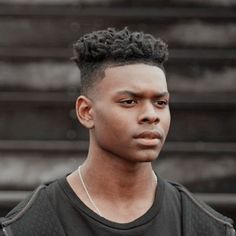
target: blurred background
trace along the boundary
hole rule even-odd
[[[152,0],[7,0],[0,0],[0,217],[4,214],[40,183],[54,179],[64,175],[77,168],[86,156],[88,144],[88,133],[78,122],[75,115],[74,103],[80,89],[79,71],[70,60],[72,53],[72,44],[85,33],[110,27],[122,28],[127,25],[131,30],[145,31],[161,38],[169,44],[170,58],[166,66],[171,99],[172,125],[165,147],[159,158],[153,165],[160,175],[168,179],[182,183],[199,197],[221,212],[236,219],[236,72],[236,0],[162,0],[158,1]]]

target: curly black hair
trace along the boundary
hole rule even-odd
[[[75,61],[79,68],[81,73],[81,94],[87,94],[88,90],[99,77],[102,78],[106,67],[114,65],[121,65],[141,62],[158,66],[164,69],[163,64],[168,58],[168,46],[161,39],[157,39],[150,34],[146,34],[142,32],[132,32],[126,27],[119,31],[113,28],[109,28],[105,30],[97,31],[87,34],[82,37],[73,45],[74,51],[74,57],[71,59]]]

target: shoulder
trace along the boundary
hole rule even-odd
[[[56,235],[54,236],[64,235],[62,228],[48,197],[47,190],[49,183],[41,185],[25,199],[9,212],[6,217],[2,218],[0,222],[2,226],[6,231],[10,231],[12,235],[40,235],[40,232],[45,232],[44,236],[45,235]],[[12,233],[12,231],[18,232],[16,234]]]
[[[159,184],[161,185],[161,184],[163,185],[164,197],[163,201],[165,205],[166,205],[170,206],[172,210],[174,209],[178,209],[176,210],[181,211],[181,195],[177,188],[169,182],[164,179],[161,179],[159,176]]]
[[[46,186],[44,185],[40,185],[39,187],[28,196],[15,207],[6,215],[5,220],[3,218],[2,221],[4,221],[4,224],[12,223],[16,221],[27,212],[43,197],[43,190],[44,190]]]
[[[1,223],[2,229],[8,232],[10,229],[10,227],[20,224],[22,226],[27,224],[27,219],[25,223],[25,218],[27,218],[32,215],[37,214],[38,213],[32,213],[32,211],[34,211],[36,205],[38,205],[38,201],[42,198],[43,188],[44,190],[46,186],[45,185],[41,185],[33,192],[22,201],[7,214],[6,217],[1,218]]]
[[[189,226],[193,230],[201,232],[201,230],[207,232],[207,231],[212,232],[218,232],[221,231],[221,235],[228,235],[233,236],[235,235],[235,231],[233,227],[233,221],[229,218],[216,211],[208,205],[198,199],[190,192],[183,186],[177,183],[169,182],[169,184],[173,187],[180,193],[181,199],[181,203],[183,223],[188,231]],[[210,233],[206,235],[211,235]],[[214,235],[218,235],[217,233]]]

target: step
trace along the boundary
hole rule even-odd
[[[77,168],[85,159],[87,155],[88,142],[76,141],[23,141],[14,140],[16,141],[0,140],[0,190],[30,190],[42,182],[49,181],[69,173]],[[153,164],[154,169],[162,176],[173,181],[179,182],[189,187],[190,190],[196,190],[199,192],[219,192],[234,193],[236,188],[235,184],[236,154],[236,143],[214,143],[192,142],[169,142],[167,141],[159,157]]]
[[[30,140],[0,140],[0,152],[7,153],[15,152],[18,153],[38,153],[36,152],[43,153],[55,153],[59,152],[64,154],[75,153],[75,154],[82,153],[86,153],[89,145],[88,141],[72,141],[60,140],[62,141],[56,140],[49,141],[35,140],[36,141]],[[235,143],[219,142],[173,142],[167,141],[162,151],[168,155],[173,154],[201,154],[206,153],[211,154],[215,156],[223,154],[225,155],[236,154],[236,147]],[[47,158],[47,156],[44,157]]]
[[[8,5],[12,4],[11,5],[15,6],[15,4],[20,5],[28,6],[33,6],[37,7],[39,3],[47,6],[52,7],[64,5],[70,5],[75,6],[77,5],[82,7],[87,6],[85,7],[98,6],[105,6],[118,7],[116,6],[127,7],[141,6],[143,7],[147,6],[154,7],[161,7],[165,6],[178,7],[184,6],[187,7],[217,7],[215,6],[222,7],[232,7],[236,6],[236,4],[234,0],[214,0],[208,1],[190,0],[192,1],[186,0],[175,0],[163,1],[165,0],[158,1],[152,0],[146,1],[140,0],[132,1],[118,0],[120,1],[114,0],[98,0],[94,1],[88,0],[80,0],[78,3],[78,0],[55,0],[51,1],[45,0],[35,0],[31,1],[25,0],[1,0],[0,3],[2,3]]]
[[[38,92],[64,92],[67,94],[79,93],[80,84],[79,71],[75,64],[67,60],[60,62],[56,61],[13,62],[0,62],[0,92],[31,92],[29,91]],[[235,61],[235,65],[221,62],[221,64],[215,63],[210,64],[210,59],[204,62],[202,58],[200,62],[189,61],[186,65],[182,60],[182,64],[176,59],[175,65],[171,63],[167,63],[166,68],[167,78],[170,92],[199,93],[235,93],[236,89],[236,59]]]
[[[88,140],[88,132],[78,121],[76,116],[74,107],[76,98],[75,94],[71,95],[63,93],[26,93],[22,92],[14,93],[6,93],[2,92],[0,95],[0,103],[1,107],[0,114],[0,139],[35,140]],[[192,94],[176,93],[172,94],[170,107],[172,116],[172,123],[168,139],[170,141],[204,141],[209,142],[213,141],[224,142],[236,142],[235,136],[236,104],[235,93],[220,94],[218,93]]]
[[[8,57],[25,58],[32,57],[41,58],[69,58],[68,49],[81,35],[95,30],[102,29],[113,26],[119,28],[126,26],[133,30],[142,30],[162,38],[170,44],[170,48],[175,49],[181,48],[188,49],[194,48],[198,49],[202,48],[215,49],[235,49],[236,36],[234,30],[236,22],[236,8],[224,8],[220,6],[215,8],[203,7],[199,8],[193,7],[116,7],[85,7],[70,5],[36,5],[38,6],[17,4],[14,6],[0,3],[0,34],[4,36],[0,38],[0,58]],[[222,54],[226,56],[230,54],[235,59],[235,53],[225,50]],[[208,53],[203,53],[202,57],[207,57]]]
[[[32,17],[48,16],[53,17],[68,16],[66,17],[91,16],[102,16],[115,17],[120,16],[127,17],[125,16],[134,17],[142,17],[151,18],[156,17],[175,18],[180,19],[189,18],[218,19],[220,18],[225,19],[231,19],[236,20],[235,12],[236,8],[228,5],[228,7],[223,7],[220,5],[213,7],[210,8],[203,3],[201,7],[178,7],[169,5],[162,4],[156,7],[141,6],[139,5],[130,7],[123,5],[113,7],[112,5],[100,6],[99,8],[96,4],[88,6],[77,4],[41,4],[38,1],[37,5],[33,4],[26,4],[18,3],[12,4],[2,3],[2,0],[0,2],[1,7],[0,12],[0,16],[12,16],[17,17],[21,16]],[[213,11],[208,11],[210,9]]]

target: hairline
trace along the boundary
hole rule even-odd
[[[128,65],[143,64],[152,66],[156,66],[157,68],[161,69],[164,74],[166,75],[166,73],[163,65],[161,64],[156,63],[152,61],[144,60],[132,60],[128,61],[109,61],[101,62],[101,66],[97,69],[90,75],[91,77],[95,76],[96,77],[101,77],[99,78],[92,79],[93,81],[90,86],[91,87],[87,89],[87,91],[80,95],[83,95],[91,99],[90,94],[93,93],[94,93],[94,89],[97,83],[98,83],[103,79],[105,78],[105,72],[107,69],[116,67]]]
[[[112,68],[121,66],[139,64],[143,64],[148,65],[155,66],[162,70],[162,71],[166,76],[166,73],[163,65],[150,60],[140,59],[141,60],[133,59],[135,60],[121,61],[112,61],[112,60],[101,62],[97,62],[102,64],[90,74],[91,77],[93,82],[91,83],[90,88],[87,88],[81,95],[87,96],[88,97],[90,93],[90,91],[92,91],[94,90],[94,86],[105,77],[105,72],[108,68]],[[97,78],[92,78],[95,77]]]

